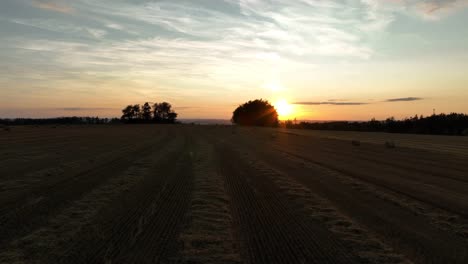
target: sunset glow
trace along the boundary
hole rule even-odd
[[[293,105],[289,104],[286,100],[282,99],[273,104],[275,105],[274,106],[277,111],[280,120],[293,119],[294,113],[294,109]]]
[[[180,118],[211,118],[229,120],[234,107],[249,100],[264,98],[274,103],[279,98],[286,98],[288,103],[277,103],[281,118],[295,118],[321,120],[355,120],[384,119],[391,116],[402,118],[416,114],[430,115],[435,108],[437,113],[468,112],[468,73],[468,30],[468,0],[446,1],[399,1],[353,0],[349,1],[217,0],[196,1],[176,0],[103,0],[99,1],[83,0],[20,0],[0,2],[0,117],[40,117],[97,115],[103,117],[120,117],[122,109],[126,104],[169,101],[180,114]]]

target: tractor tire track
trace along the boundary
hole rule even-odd
[[[238,246],[234,238],[230,204],[230,198],[227,194],[225,188],[225,182],[223,176],[216,170],[214,146],[204,140],[200,140],[197,144],[197,149],[194,160],[194,191],[187,223],[184,231],[179,238],[183,247],[180,253],[180,262],[185,263],[231,263],[229,264],[241,263]]]
[[[154,163],[160,161],[164,153],[158,151],[151,154],[136,161],[125,171],[82,197],[63,210],[56,216],[50,219],[46,225],[31,233],[26,236],[12,242],[0,255],[0,263],[28,263],[32,262],[43,263],[58,262],[59,259],[65,255],[63,246],[80,237],[82,230],[91,224],[96,214],[124,193],[129,191],[141,182],[149,171],[154,167]],[[171,147],[174,142],[172,141],[162,149]]]
[[[247,263],[359,263],[358,258],[349,251],[350,250],[320,223],[289,207],[287,201],[279,196],[277,190],[265,175],[255,170],[252,166],[239,158],[239,154],[222,143],[218,148],[220,170],[226,178],[226,184],[228,192],[232,199],[233,214],[239,235],[242,254]]]
[[[365,192],[358,188],[352,188],[354,183],[343,181],[342,173],[314,162],[314,160],[307,159],[308,163],[286,160],[285,156],[270,150],[259,154],[269,166],[281,172],[289,174],[295,179],[318,195],[325,198],[335,205],[342,212],[347,215],[360,225],[371,231],[378,239],[406,256],[415,263],[448,263],[465,263],[468,258],[468,245],[465,240],[452,233],[447,233],[428,223],[428,219],[400,206],[393,201],[382,199],[373,193]],[[446,245],[446,241],[451,241],[450,245]],[[302,155],[295,154],[298,159]]]
[[[6,245],[4,244],[16,237],[20,237],[45,224],[49,218],[67,206],[71,202],[102,183],[108,179],[117,175],[132,165],[134,155],[142,156],[149,155],[153,150],[155,146],[151,145],[138,148],[112,159],[104,164],[98,164],[100,167],[93,167],[77,174],[58,179],[53,183],[47,182],[43,185],[39,185],[22,196],[18,197],[11,201],[8,200],[3,203],[0,216],[0,247]],[[164,142],[165,138],[160,138],[155,143],[160,142]]]
[[[64,262],[86,263],[159,263],[171,261],[178,249],[177,238],[178,233],[182,230],[183,220],[189,206],[192,187],[191,154],[190,142],[186,142],[183,147],[177,151],[169,153],[158,165],[153,174],[146,177],[140,186],[124,196],[118,201],[101,212],[90,228],[82,233],[86,234],[81,238],[79,243],[69,248]]]

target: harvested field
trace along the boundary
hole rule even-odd
[[[455,137],[251,128],[234,128],[226,126],[137,125],[102,126],[12,127],[10,131],[0,131],[0,259],[0,263],[382,263],[468,263],[468,142],[466,137]],[[385,141],[395,142],[395,148],[386,148]]]

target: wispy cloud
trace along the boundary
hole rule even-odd
[[[114,108],[105,108],[81,107],[65,107],[63,108],[56,108],[53,110],[68,111],[66,112],[83,111],[92,111],[109,110],[118,110]]]
[[[427,1],[419,1],[414,4],[414,9],[425,18],[428,19],[435,20],[439,19],[444,16],[462,9],[468,7],[468,0],[429,0]]]
[[[369,23],[368,19],[361,19],[345,5],[337,2],[305,1],[292,2],[284,0],[262,1],[233,0],[217,1],[207,4],[177,1],[109,1],[76,0],[73,5],[79,15],[85,16],[86,23],[78,24],[74,21],[61,18],[14,18],[11,22],[63,34],[64,38],[18,39],[11,47],[29,51],[28,58],[34,57],[40,63],[40,58],[48,58],[43,63],[52,64],[63,71],[86,71],[101,75],[109,75],[117,79],[131,79],[138,83],[139,88],[150,89],[156,77],[165,87],[174,87],[175,79],[181,96],[190,92],[183,88],[195,87],[199,90],[206,89],[206,93],[222,93],[223,89],[237,90],[259,85],[271,77],[279,74],[305,76],[316,67],[316,62],[328,58],[368,60],[375,52],[362,36],[361,27]],[[116,35],[116,31],[127,32],[128,36]],[[61,3],[40,1],[35,3]],[[36,52],[44,56],[32,56]],[[222,4],[224,8],[213,8]],[[40,71],[36,66],[34,72]]]
[[[212,8],[216,5],[177,1],[110,1],[78,0],[73,2],[74,8],[87,15],[86,19],[93,21],[92,25],[79,25],[54,19],[32,18],[15,19],[11,22],[61,33],[74,40],[28,40],[24,43],[18,43],[18,47],[34,50],[30,46],[42,46],[41,52],[47,49],[51,58],[65,68],[81,67],[118,75],[124,73],[135,77],[183,75],[200,84],[215,83],[223,83],[227,86],[250,86],[280,72],[284,75],[306,73],[315,67],[315,62],[330,58],[367,60],[377,53],[367,39],[367,34],[384,30],[395,18],[393,13],[405,6],[415,6],[415,1],[384,1],[370,0],[352,1],[346,4],[339,1],[235,0],[216,1],[217,5],[224,5],[224,8]],[[36,7],[67,12],[74,10],[63,1],[45,1],[33,0]],[[130,32],[131,37],[116,39],[108,38],[112,30]],[[91,43],[76,39],[76,36],[91,38],[104,42]],[[452,3],[460,1],[438,1],[438,8],[444,8]],[[69,43],[66,49],[51,49],[59,43],[63,46]],[[158,28],[163,29],[157,34],[148,33]],[[233,79],[232,72],[245,77]]]
[[[403,98],[394,98],[385,100],[385,102],[403,102],[414,101],[423,100],[423,98],[417,97],[405,97]]]
[[[95,28],[81,26],[69,23],[54,19],[12,19],[8,21],[13,23],[32,27],[36,28],[50,31],[60,33],[66,36],[79,37],[77,36],[87,38],[91,37],[99,39],[103,38],[107,34],[107,30]]]
[[[309,101],[295,102],[292,104],[301,105],[329,105],[346,106],[350,106],[367,105],[372,103],[370,102],[350,102],[344,99],[332,99],[323,102],[319,101]],[[387,99],[380,102],[409,102],[413,101],[424,100],[424,98],[418,97],[403,97],[401,98],[395,98]]]
[[[371,73],[362,69],[369,65],[377,65],[383,60],[395,59],[384,52],[402,47],[388,48],[388,41],[392,35],[390,25],[404,14],[418,17],[429,16],[441,17],[461,9],[466,5],[467,0],[426,1],[406,0],[360,0],[338,1],[306,0],[206,0],[202,1],[178,0],[99,0],[21,0],[29,3],[34,12],[26,12],[0,18],[7,29],[1,45],[4,52],[0,66],[0,84],[4,87],[15,87],[17,98],[25,94],[42,93],[44,98],[57,95],[59,90],[66,94],[89,96],[95,94],[118,97],[137,96],[148,98],[167,98],[171,99],[190,98],[225,98],[233,95],[237,99],[263,95],[264,89],[255,89],[277,78],[284,84],[285,89],[311,91],[299,87],[304,84],[329,85],[328,79],[353,71],[357,77]],[[369,104],[368,100],[354,101],[296,102],[305,105],[327,105],[348,106]],[[342,95],[355,98],[352,89],[347,89]],[[125,96],[116,96],[115,89]],[[430,24],[420,19],[416,23]],[[24,27],[30,27],[34,30],[24,31]],[[191,105],[188,99],[181,104]],[[18,93],[20,85],[25,93]]]
[[[366,105],[369,103],[361,102],[339,102],[328,101],[324,102],[294,102],[291,104],[300,105],[329,105],[346,106],[353,106],[362,105]]]
[[[69,14],[73,12],[74,10],[71,6],[67,5],[64,1],[56,0],[58,1],[44,0],[32,0],[32,4],[36,7],[41,9],[62,13]]]

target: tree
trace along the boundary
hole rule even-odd
[[[141,111],[140,111],[141,109],[139,104],[135,104],[133,107],[133,118],[139,120],[137,119],[141,119]]]
[[[172,105],[166,102],[161,102],[163,103],[155,103],[153,106],[153,118],[154,122],[159,123],[174,123],[176,122],[177,114],[172,109]]]
[[[147,101],[142,107],[138,104],[126,106],[122,111],[123,114],[121,118],[124,122],[129,123],[175,123],[178,115],[172,109],[172,105],[166,102],[160,103],[155,103],[152,108]]]
[[[129,121],[133,119],[134,114],[133,111],[133,106],[131,105],[129,105],[125,107],[122,111],[123,115],[122,115],[121,119]]]
[[[147,121],[147,122],[151,120],[152,116],[152,111],[151,107],[147,101],[143,106],[142,109],[142,116],[143,120]]]
[[[248,126],[277,126],[279,122],[278,121],[278,115],[276,109],[266,100],[258,99],[253,101],[249,101],[243,104],[236,108],[233,114],[231,121],[236,124]]]

